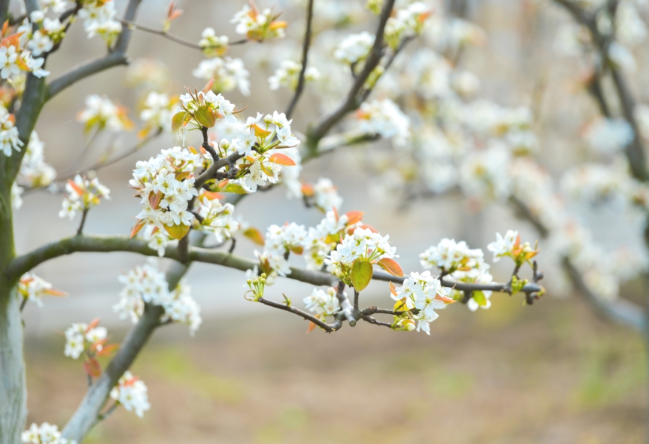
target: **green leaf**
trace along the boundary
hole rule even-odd
[[[235,183],[229,183],[226,187],[222,189],[222,191],[237,194],[248,194],[247,192],[242,186]]]
[[[476,291],[474,292],[473,293],[473,300],[480,306],[484,306],[488,305],[488,302],[486,297],[482,291]]]
[[[190,227],[187,225],[182,224],[170,226],[164,225],[165,230],[167,231],[169,235],[175,239],[179,240],[185,237],[189,231]]]
[[[177,131],[182,127],[183,127],[187,119],[188,115],[186,112],[182,111],[177,113],[172,117],[172,131]]]
[[[210,128],[215,125],[216,119],[216,115],[212,109],[207,105],[203,105],[197,109],[197,110],[194,114],[195,119],[204,127]]]
[[[355,290],[360,292],[366,288],[370,282],[372,278],[373,272],[373,268],[371,263],[366,261],[362,261],[357,259],[353,263],[352,267],[351,280]]]

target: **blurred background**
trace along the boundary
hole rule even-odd
[[[195,263],[187,277],[202,311],[203,324],[193,339],[184,325],[162,327],[136,362],[132,371],[146,382],[152,407],[142,419],[120,410],[93,430],[86,442],[101,443],[128,442],[355,443],[629,443],[644,442],[646,409],[646,358],[639,335],[597,319],[579,297],[550,286],[549,295],[530,308],[518,298],[494,294],[492,309],[472,313],[462,306],[449,306],[431,326],[431,335],[398,333],[363,323],[330,335],[316,330],[306,336],[306,321],[244,300],[244,273]],[[575,66],[551,54],[557,19],[566,16],[556,8],[539,8],[538,2],[514,0],[468,0],[465,14],[488,33],[487,44],[462,56],[467,68],[481,77],[481,95],[506,106],[538,106],[543,165],[553,172],[580,161],[580,150],[571,149],[585,115],[597,113],[588,97],[567,95]],[[112,309],[121,288],[117,277],[145,260],[132,254],[77,254],[41,265],[35,273],[70,295],[64,299],[47,299],[43,308],[28,303],[25,312],[30,421],[65,424],[85,393],[86,380],[81,363],[63,357],[63,331],[72,322],[87,322],[99,316],[115,342],[122,339],[131,324],[119,320]],[[321,176],[332,178],[344,200],[342,211],[364,210],[365,221],[390,237],[404,270],[419,270],[418,254],[444,237],[466,240],[471,247],[485,248],[498,230],[519,229],[525,239],[535,240],[535,232],[503,206],[478,209],[457,195],[415,202],[405,208],[397,199],[368,199],[368,177],[361,172],[354,149],[340,151],[305,165],[303,178],[314,183]],[[44,108],[36,129],[46,145],[45,158],[59,171],[65,171],[89,141],[75,117],[88,94],[100,94],[130,108],[129,116],[136,122],[140,97],[126,86],[125,68],[116,68],[86,80],[59,95]],[[140,206],[127,185],[134,163],[180,142],[165,135],[136,154],[101,171],[98,178],[111,189],[111,198],[89,212],[85,233],[128,235]],[[63,196],[37,192],[24,196],[24,206],[15,214],[17,250],[22,253],[76,231],[78,221],[57,218]],[[156,36],[135,30],[129,50],[132,60],[147,56],[164,62],[178,94],[185,86],[202,88],[204,82],[191,75],[204,55]],[[285,197],[286,189],[280,188],[244,200],[235,211],[260,230],[289,221],[314,226],[322,214]],[[172,32],[194,42],[206,26],[235,38],[229,19],[244,5],[244,1],[178,1],[185,14],[173,24]],[[251,73],[252,95],[247,98],[234,91],[225,96],[239,107],[267,113],[284,109],[291,96],[286,90],[270,91],[266,79],[274,69],[256,68],[249,58],[261,52],[251,44],[232,48],[232,56],[243,57]],[[80,25],[75,25],[47,68],[55,75],[105,51],[101,39],[88,39]],[[619,244],[633,242],[610,228],[616,215],[583,212],[601,243]],[[166,14],[167,1],[143,0],[137,23],[159,28]],[[91,158],[110,145],[126,149],[137,142],[135,134],[102,135],[92,144]],[[278,300],[283,292],[296,301],[310,294],[311,287],[280,279],[266,294]],[[305,94],[292,127],[301,132],[320,115]],[[388,285],[373,283],[363,295],[368,304],[390,306]],[[292,2],[276,1],[271,4],[296,21],[303,11]],[[254,246],[241,238],[236,253],[252,258]],[[507,264],[493,269],[495,280],[506,280],[511,270]],[[289,26],[287,40],[294,39],[297,48],[302,29]],[[362,7],[364,1],[349,1],[349,6]],[[541,87],[545,93],[541,101],[535,96]],[[126,2],[115,0],[120,10]]]

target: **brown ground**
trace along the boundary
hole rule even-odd
[[[532,308],[521,307],[519,298],[496,297],[493,309],[473,315],[461,307],[448,308],[433,325],[432,334],[398,333],[365,324],[330,335],[317,331],[305,336],[306,323],[287,314],[270,310],[266,319],[206,322],[195,338],[188,338],[185,327],[175,326],[159,332],[133,369],[147,384],[152,407],[143,419],[120,409],[90,434],[88,443],[408,443],[617,444],[644,442],[646,389],[645,358],[638,334],[594,319],[592,313],[577,299],[546,299]],[[30,421],[64,423],[82,397],[85,381],[81,364],[62,357],[63,338],[53,336],[47,339],[28,338],[27,345]]]

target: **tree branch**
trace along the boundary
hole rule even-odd
[[[316,127],[309,132],[307,138],[310,146],[316,147],[318,141],[328,133],[334,125],[338,123],[347,113],[358,107],[357,98],[367,79],[380,61],[382,56],[385,26],[393,8],[395,0],[385,0],[380,17],[373,46],[361,72],[356,78],[351,88],[345,101],[332,113],[328,116]]]
[[[310,47],[312,32],[312,28],[313,8],[314,0],[309,0],[307,7],[307,21],[305,34],[303,42],[302,55],[302,65],[294,95],[287,109],[286,114],[287,119],[290,119],[303,91],[305,82],[305,73],[307,68],[309,47]]]
[[[313,323],[322,328],[329,333],[334,332],[340,329],[342,325],[342,322],[339,322],[337,318],[333,324],[328,324],[306,312],[289,305],[268,300],[262,297],[257,301],[265,305],[282,310],[295,314]]]
[[[131,36],[132,30],[127,27],[124,27],[112,51],[104,57],[87,62],[76,67],[51,82],[48,87],[47,92],[47,99],[51,98],[78,81],[97,73],[115,66],[128,64],[128,59],[126,52]],[[131,21],[135,18],[141,0],[129,0],[129,2],[124,16],[124,20]]]

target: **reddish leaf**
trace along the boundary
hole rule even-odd
[[[364,229],[368,229],[372,232],[375,233],[379,233],[378,230],[377,230],[371,226],[366,224],[363,224],[358,227]]]
[[[396,287],[392,282],[389,282],[390,292],[393,294],[391,295],[397,296]]]
[[[105,346],[104,346],[101,351],[97,352],[97,356],[110,356],[113,352],[119,348],[119,344],[109,344]]]
[[[254,124],[250,127],[254,130],[256,136],[259,137],[264,138],[268,137],[271,133],[272,132],[263,129],[256,124]]]
[[[92,320],[85,331],[85,333],[87,333],[99,325],[100,321],[100,318],[96,318]]]
[[[132,238],[137,235],[140,230],[146,225],[145,221],[141,220],[139,220],[133,228],[130,235],[130,238]]]
[[[296,164],[291,158],[283,154],[279,153],[274,153],[276,154],[271,155],[269,159],[269,161],[280,165],[289,166],[295,166]]]
[[[362,261],[357,259],[353,262],[351,276],[351,280],[354,287],[356,291],[361,291],[365,289],[369,284],[372,278],[373,272],[373,268],[371,263],[366,261]]]
[[[301,190],[304,196],[309,197],[313,196],[315,193],[313,186],[313,185],[305,183],[303,184],[302,185]]]
[[[203,198],[211,201],[214,200],[218,200],[223,199],[224,196],[220,193],[216,192],[205,191],[201,194],[201,198]]]
[[[162,194],[160,191],[156,193],[151,192],[149,195],[149,202],[152,209],[157,210],[162,199]]]
[[[389,273],[393,275],[393,276],[402,277],[404,276],[403,271],[399,264],[395,260],[387,258],[384,258],[376,263]]]
[[[68,178],[68,183],[74,190],[77,194],[82,195],[84,192],[84,190],[76,184],[73,180],[69,179]]]
[[[100,376],[102,372],[101,367],[98,361],[94,358],[89,358],[88,360],[84,361],[84,369],[85,371],[88,375],[96,378]]]
[[[246,229],[243,234],[247,237],[253,242],[259,245],[263,246],[265,243],[264,237],[261,232],[257,229],[253,227],[249,227],[251,228]]]
[[[346,213],[348,220],[347,225],[352,225],[362,220],[364,213],[365,212],[357,211],[351,211]]]
[[[306,333],[308,334],[312,331],[313,331],[316,326],[316,324],[314,322],[310,321],[308,328]]]
[[[215,79],[213,78],[212,77],[202,90],[203,93],[206,93],[210,91],[212,87],[215,82]]]

